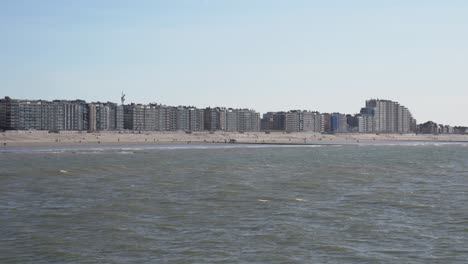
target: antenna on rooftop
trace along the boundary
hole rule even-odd
[[[121,104],[124,105],[125,99],[125,95],[122,91],[121,100]]]

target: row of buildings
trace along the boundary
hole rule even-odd
[[[359,114],[353,115],[338,113],[322,113],[311,111],[294,110],[287,112],[271,112],[264,114],[261,123],[262,130],[273,130],[293,132],[303,131],[307,131],[325,133],[345,133],[349,132],[370,133],[409,133],[416,132],[416,121],[406,107],[400,105],[396,102],[385,100],[372,99],[367,101],[365,107],[362,108]]]
[[[417,133],[424,134],[467,134],[468,132],[468,127],[458,126],[453,127],[449,125],[438,124],[434,122],[430,121],[420,124],[418,124],[416,129]]]
[[[56,100],[52,101],[38,100],[17,100],[6,97],[0,100],[0,128],[5,129],[30,130],[52,130],[56,131],[63,130],[94,130],[123,129],[123,124],[117,122],[123,118],[123,114],[122,107],[113,103],[97,104],[88,104],[82,100]]]
[[[260,119],[259,113],[250,109],[236,109],[220,107],[201,109],[189,106],[167,106],[159,104],[123,104],[117,104],[112,102],[100,103],[102,102],[88,103],[82,100],[56,100],[52,101],[38,100],[19,100],[6,97],[0,100],[0,129],[65,131],[66,130],[89,131],[123,130],[144,131],[218,131],[243,132],[264,130],[269,131],[335,133],[414,133],[437,134],[468,133],[468,129],[464,127],[452,127],[429,122],[418,125],[408,109],[398,103],[389,100],[371,99],[366,101],[364,106],[359,113],[354,115],[338,113],[320,113],[316,111],[295,110],[278,112],[268,112]]]
[[[236,132],[259,131],[260,127],[260,114],[250,109],[237,109],[221,107],[200,109],[194,107],[180,106],[176,107],[153,104],[146,105],[138,104],[130,104],[123,107],[124,111],[124,129],[144,131],[202,131],[206,130],[211,131],[227,131]]]
[[[52,101],[38,100],[19,100],[6,97],[0,100],[0,129],[33,130],[41,130],[58,131],[65,130],[88,131],[122,130],[151,131],[201,131],[205,130],[214,131],[218,130],[227,131],[260,131],[260,114],[251,109],[235,109],[222,107],[201,109],[184,106],[175,107],[156,104],[134,104],[120,105],[111,102],[101,103],[88,103],[82,100],[56,100]]]
[[[263,115],[261,122],[261,129],[264,130],[275,131],[298,132],[304,131],[305,132],[332,133],[341,133],[350,132],[349,128],[347,115],[336,113],[328,114],[330,113],[321,113],[314,111],[291,110],[287,112],[269,112]]]

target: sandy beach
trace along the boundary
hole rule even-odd
[[[118,132],[98,132],[66,131],[58,133],[49,133],[46,131],[6,131],[1,133],[0,140],[0,147],[11,146],[61,146],[84,145],[94,145],[101,144],[105,145],[144,144],[159,144],[228,143],[234,140],[236,143],[259,144],[329,144],[379,142],[411,141],[436,142],[468,142],[468,135],[442,134],[444,135],[408,134],[354,134],[350,133],[342,134],[324,134],[308,132],[298,132],[294,133],[278,132],[247,132],[243,133],[235,132],[194,132],[190,133],[180,132]]]

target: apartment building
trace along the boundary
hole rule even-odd
[[[330,116],[330,132],[333,133],[344,133],[348,132],[348,126],[347,117],[345,114],[337,113],[332,113]]]
[[[259,127],[263,130],[278,130],[282,131],[286,130],[286,112],[266,112],[268,113],[264,114],[261,120],[261,127]]]
[[[226,130],[226,108],[222,107],[217,107],[213,108],[209,107],[205,109],[204,110],[204,126],[205,130],[214,131],[220,130],[222,131]]]
[[[157,130],[164,131],[176,131],[177,129],[177,109],[176,107],[168,106],[159,106],[159,120]]]
[[[415,125],[416,121],[412,116],[409,110],[405,107],[400,105],[399,103],[388,100],[372,99],[366,101],[366,106],[361,109],[360,118],[359,132],[389,133],[410,133],[415,131]]]
[[[194,107],[190,107],[192,108],[189,108],[189,127],[190,131],[201,131],[205,130],[204,121],[204,110],[202,109],[198,109]]]
[[[259,131],[260,127],[260,114],[252,110],[246,109],[238,109],[236,110],[237,114],[237,131],[243,132],[252,131]]]
[[[0,126],[2,129],[37,130],[88,130],[89,117],[88,108],[85,102],[81,100],[55,100],[51,102],[43,100],[20,100],[7,97],[0,99]]]

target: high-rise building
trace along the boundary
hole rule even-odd
[[[189,127],[190,131],[202,131],[205,129],[204,124],[204,110],[202,109],[198,109],[194,107],[190,107],[192,108],[189,108]]]
[[[108,101],[105,105],[108,107],[109,111],[109,130],[123,130],[124,128],[124,114],[123,105],[119,105],[115,103],[109,102]]]
[[[1,120],[1,126],[5,129],[16,129],[25,130],[29,129],[42,130],[52,130],[56,131],[63,130],[88,130],[88,108],[85,102],[81,100],[67,101],[69,100],[55,100],[51,102],[42,100],[19,100],[6,97],[0,100],[0,109],[2,109]]]
[[[293,110],[286,112],[269,112],[263,115],[261,122],[263,130],[281,130],[291,132],[307,131],[308,132],[321,132],[321,120],[320,113],[316,112],[297,110]]]
[[[237,120],[238,120],[237,116],[237,112],[235,109],[229,108],[226,112],[226,131],[233,132],[239,131],[238,130],[238,124]]]
[[[39,100],[17,100],[6,97],[4,99],[0,99],[0,128],[5,129],[18,129],[22,130],[27,129],[42,129],[42,107],[43,101]]]
[[[177,108],[177,130],[184,131],[190,131],[190,113],[189,108],[188,108],[184,106],[180,106],[178,107]]]
[[[89,129],[90,131],[94,131],[97,130],[97,119],[96,108],[97,108],[96,104],[90,104],[88,105],[89,111],[88,109],[89,118],[88,116],[89,124]]]
[[[333,133],[344,133],[348,132],[348,129],[347,118],[345,114],[337,113],[332,113],[330,116],[330,132]]]
[[[242,132],[253,131],[260,131],[260,117],[259,113],[249,109],[234,109],[230,108],[226,109],[225,116],[225,122],[226,126],[225,131],[229,131],[234,132],[238,131]]]
[[[362,133],[366,133],[373,132],[373,116],[369,115],[360,115],[356,118],[358,118],[358,132]]]
[[[331,133],[331,117],[329,113],[321,113],[320,116],[320,132],[323,133]]]
[[[288,132],[297,132],[301,131],[303,119],[303,115],[302,111],[297,110],[293,110],[288,112],[287,112],[285,116],[285,130]]]
[[[352,132],[354,133],[359,131],[359,126],[358,115],[353,115],[347,114],[346,116],[347,120],[348,132]]]
[[[393,133],[409,133],[415,131],[415,126],[414,128],[415,121],[407,108],[403,106],[399,105],[399,103],[388,100],[371,99],[366,101],[366,107],[361,110],[360,119],[361,123],[359,132]],[[372,125],[369,125],[369,120]]]
[[[156,106],[152,104],[148,105],[144,105],[144,121],[143,130],[148,131],[153,131],[157,130],[157,123],[159,123],[159,115],[157,106]]]
[[[59,113],[60,117],[59,118],[60,127],[57,129],[62,130],[88,130],[89,119],[88,121],[89,115],[88,110],[89,110],[88,106],[85,101],[81,100],[68,101],[64,100],[56,100],[52,102],[56,104],[63,109]]]
[[[303,113],[302,123],[303,123],[302,127],[302,131],[309,132],[318,132],[320,131],[316,130],[317,124],[316,125],[317,120],[317,116],[319,116],[319,113],[317,112],[305,111]]]
[[[176,107],[168,106],[160,106],[159,109],[159,125],[158,130],[165,131],[176,131],[177,129],[177,109]]]
[[[88,108],[88,130],[93,131],[118,130],[122,130],[124,127],[124,121],[123,106],[121,106],[111,102],[103,103],[98,102],[87,104]]]
[[[43,101],[41,110],[42,122],[41,129],[43,130],[47,130],[56,131],[63,130],[63,108],[60,102],[44,102]]]
[[[255,112],[255,111],[247,109],[237,109],[237,127],[238,131],[244,132],[251,131],[259,131],[260,125],[260,117],[259,113]]]
[[[205,125],[204,110],[195,108],[195,107],[180,106],[176,108],[177,112],[177,116],[176,120],[177,126],[177,130],[186,131],[201,131],[205,129]]]
[[[278,130],[282,131],[286,130],[286,112],[269,112],[265,114],[264,114],[261,120],[261,124],[260,128],[263,130]]]
[[[141,104],[135,104],[133,103],[128,105],[124,105],[124,129],[142,131],[140,130],[144,130],[144,120],[145,106]]]
[[[214,131],[220,130],[222,131],[226,129],[226,108],[222,107],[217,107],[213,108],[207,107],[209,108],[204,109],[204,126],[205,130]]]
[[[298,110],[291,110],[285,114],[285,130],[289,132],[297,132],[301,131],[312,132],[321,132],[321,124],[320,124],[322,120],[321,116],[319,112],[304,111]]]

